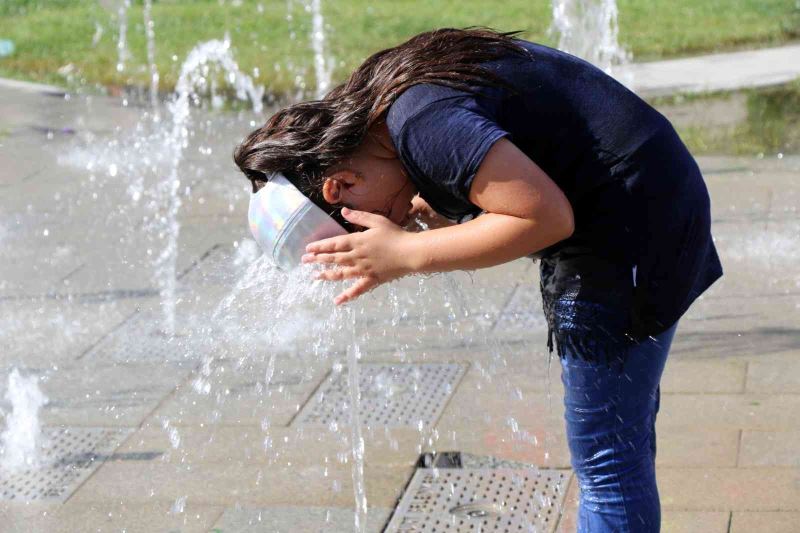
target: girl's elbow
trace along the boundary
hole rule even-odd
[[[575,220],[573,211],[569,202],[565,202],[565,205],[559,210],[559,214],[557,218],[558,222],[558,233],[560,238],[559,241],[565,240],[573,235],[575,230]]]

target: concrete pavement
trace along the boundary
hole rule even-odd
[[[245,220],[247,187],[230,162],[230,149],[250,126],[251,116],[196,113],[196,130],[180,169],[181,181],[191,185],[180,211],[178,337],[168,340],[159,332],[160,306],[150,260],[163,242],[150,226],[149,185],[168,169],[170,155],[142,121],[144,111],[107,98],[58,98],[0,87],[0,383],[0,398],[12,367],[37,378],[49,400],[40,415],[48,435],[70,449],[56,472],[64,478],[28,502],[3,474],[5,497],[0,500],[2,531],[351,531],[354,505],[353,462],[349,424],[334,417],[323,425],[298,423],[298,415],[320,390],[333,390],[324,402],[349,402],[346,388],[336,397],[338,371],[346,372],[347,347],[355,337],[361,348],[362,416],[390,405],[410,405],[421,397],[442,409],[432,423],[419,426],[379,424],[363,428],[368,531],[379,531],[399,501],[422,453],[454,450],[566,472],[566,505],[552,525],[559,531],[574,531],[576,487],[564,438],[558,363],[548,364],[535,266],[525,260],[472,274],[407,279],[369,295],[355,309],[355,333],[333,320],[325,299],[291,310],[282,339],[262,338],[277,300],[252,288],[236,292],[255,276]],[[663,378],[657,463],[666,532],[792,531],[800,515],[800,361],[800,217],[800,157],[786,156],[781,159],[710,157],[700,159],[713,199],[714,230],[727,274],[683,319]],[[396,365],[369,375],[370,364]],[[401,372],[415,364],[410,382]]]

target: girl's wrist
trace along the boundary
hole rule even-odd
[[[410,274],[418,273],[422,272],[426,263],[422,235],[421,233],[410,232],[406,232],[405,246],[400,247],[400,251],[404,269]]]

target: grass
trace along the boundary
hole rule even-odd
[[[737,124],[721,127],[715,127],[694,125],[678,129],[679,134],[692,152],[696,154],[729,154],[742,155],[787,153],[792,154],[800,154],[800,80],[793,83],[773,88],[743,91],[746,96],[746,118]],[[719,94],[694,97],[697,101],[706,102],[716,99],[729,99],[731,94]],[[654,105],[660,108],[667,108],[673,103],[666,100],[662,100]]]
[[[0,37],[14,40],[17,50],[13,56],[0,59],[0,76],[71,85],[127,86],[147,84],[146,55],[141,1],[134,1],[128,13],[128,42],[132,56],[124,73],[116,72],[118,27],[116,11],[103,9],[96,0],[1,0],[0,5]],[[293,10],[287,11],[287,0],[176,0],[155,2],[153,9],[156,36],[157,62],[164,90],[174,87],[181,61],[196,43],[229,34],[238,63],[274,93],[294,92],[304,81],[313,87],[312,52],[308,38],[311,22],[301,0],[290,0]],[[620,41],[636,58],[646,60],[736,48],[777,44],[800,38],[800,8],[795,0],[672,0],[662,3],[651,0],[619,0]],[[551,20],[549,0],[507,0],[501,4],[482,0],[323,0],[329,50],[336,59],[334,78],[340,81],[371,52],[397,43],[417,33],[434,27],[484,25],[505,30],[525,30],[524,37],[547,44],[555,44],[546,32]],[[57,71],[66,65],[72,65],[68,79]]]

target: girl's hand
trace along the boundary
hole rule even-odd
[[[383,216],[366,212],[342,208],[342,214],[345,219],[354,224],[366,228],[365,231],[326,239],[309,244],[306,248],[306,253],[302,258],[302,263],[317,263],[339,265],[338,269],[325,270],[316,274],[316,279],[331,281],[359,278],[356,282],[335,298],[334,303],[338,305],[348,302],[382,284],[412,273],[415,253],[415,234],[407,232]]]

